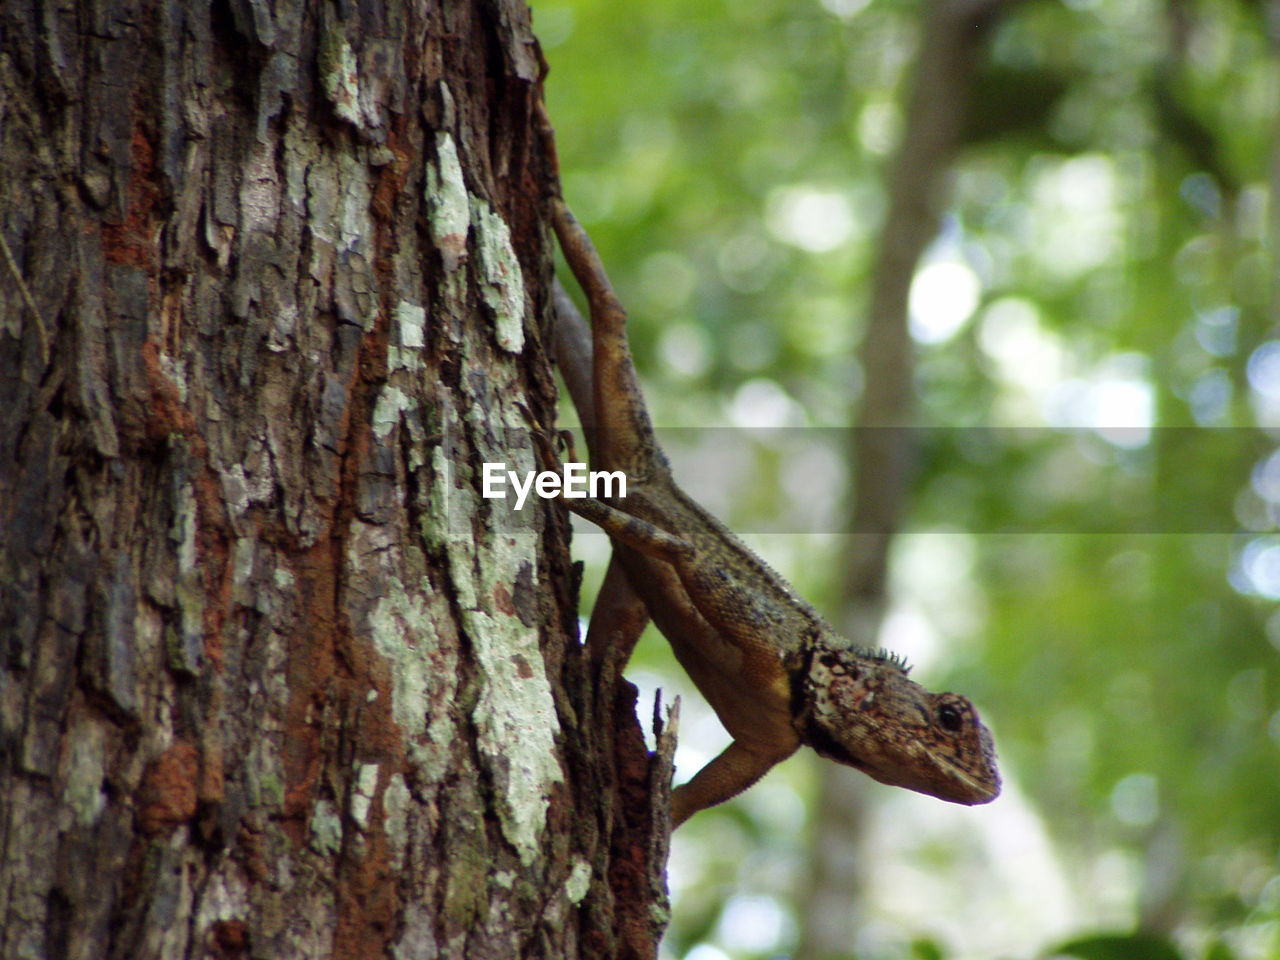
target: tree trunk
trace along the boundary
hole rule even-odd
[[[6,3],[0,15],[0,763],[0,958],[301,957],[649,957],[661,929],[671,735],[656,758],[646,752],[628,688],[592,688],[576,633],[576,575],[567,558],[567,525],[556,510],[511,515],[478,495],[482,461],[532,468],[522,406],[553,423],[554,389],[547,354],[551,262],[543,155],[531,119],[541,62],[523,0],[425,0],[290,5],[103,1],[73,5]]]
[[[901,522],[914,450],[914,352],[908,325],[909,293],[920,260],[937,234],[947,196],[947,182],[960,141],[974,75],[987,38],[1014,0],[966,0],[923,6],[920,43],[910,102],[906,105],[904,131],[887,176],[888,209],[879,238],[869,309],[859,353],[864,382],[850,453],[855,481],[843,582],[844,609],[839,622],[853,643],[875,650],[887,603],[891,541]],[[819,960],[848,955],[866,916],[860,908],[863,881],[870,869],[863,839],[868,814],[865,776],[847,767],[824,763],[820,768],[798,960]]]

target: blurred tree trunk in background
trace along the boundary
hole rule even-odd
[[[541,68],[523,0],[422,0],[306,5],[103,2],[72,5],[6,4],[0,16],[0,797],[0,957],[40,958],[263,957],[651,957],[665,916],[663,804],[671,767],[646,754],[627,691],[592,690],[576,638],[576,592],[562,517],[546,513],[518,528],[476,495],[480,462],[532,463],[518,403],[549,415],[554,393],[543,345],[551,269],[541,151],[530,119]]]
[[[914,367],[907,312],[910,289],[919,261],[939,230],[952,161],[963,134],[975,70],[993,27],[1016,0],[970,0],[923,6],[916,70],[900,143],[886,173],[888,199],[859,354],[863,385],[850,450],[855,482],[842,593],[846,603],[839,624],[855,644],[875,649],[886,604],[889,549],[901,517],[913,457]],[[819,767],[819,796],[814,818],[807,896],[803,897],[799,960],[824,960],[851,955],[860,923],[861,878],[869,871],[863,846],[867,777],[850,768],[824,762]]]
[[[1280,29],[1274,28],[1280,21],[1280,0],[1270,0],[1263,9],[1265,14],[1264,22],[1272,27],[1267,32],[1269,43],[1269,52],[1273,63],[1280,64]],[[1280,118],[1277,118],[1273,131],[1269,166],[1267,179],[1272,199],[1280,195]],[[1271,281],[1269,318],[1274,328],[1280,328],[1280,253],[1273,252],[1270,274]],[[1280,202],[1269,203],[1268,235],[1275,242],[1280,240]]]

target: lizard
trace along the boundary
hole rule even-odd
[[[602,528],[613,540],[613,556],[588,629],[588,647],[594,635],[639,637],[633,605],[640,600],[681,664],[733,739],[729,746],[671,794],[673,830],[698,812],[737,795],[805,744],[823,756],[860,770],[879,781],[968,806],[992,801],[1001,787],[991,735],[970,700],[956,693],[933,693],[909,678],[906,662],[892,654],[861,649],[843,637],[801,596],[723,524],[680,489],[656,437],[629,348],[626,315],[589,235],[569,210],[561,194],[554,135],[542,104],[537,104],[538,119],[552,170],[551,222],[561,250],[588,303],[590,331],[558,283],[555,298],[557,360],[582,419],[593,468],[624,471],[628,481],[626,499],[562,498],[564,506]],[[535,440],[540,459],[550,463],[556,456],[545,434]],[[629,627],[611,632],[604,617],[630,614]],[[615,653],[625,663],[631,649]]]

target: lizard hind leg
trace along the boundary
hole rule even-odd
[[[631,587],[618,557],[615,553],[611,558],[602,584],[592,611],[586,636],[586,644],[599,695],[602,687],[612,696],[615,683],[621,675],[650,618],[647,609]],[[601,701],[602,709],[611,701]]]
[[[691,780],[675,788],[672,797],[672,818],[673,830],[695,813],[728,800],[744,791],[758,780],[775,765],[795,752],[800,743],[784,744],[770,750],[751,749],[736,739],[721,753],[700,770]]]

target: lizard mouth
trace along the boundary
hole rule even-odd
[[[1000,795],[1001,785],[998,779],[992,784],[985,784],[965,775],[959,775],[965,787],[964,793],[956,796],[944,798],[957,803],[971,806],[982,805],[993,801]]]
[[[989,778],[984,780],[979,779],[963,769],[948,757],[944,762],[943,771],[957,789],[947,794],[939,791],[936,795],[945,800],[971,806],[989,803],[1000,795],[1002,786],[999,775],[993,763],[989,765]]]
[[[989,766],[990,774],[988,778],[980,778],[967,771],[949,757],[936,757],[932,775],[904,777],[902,767],[898,765],[888,768],[873,764],[853,752],[844,744],[816,724],[809,730],[809,744],[819,755],[862,771],[877,781],[933,796],[944,801],[970,806],[983,805],[996,799],[1001,791],[1001,783],[993,764]]]
[[[999,795],[1001,788],[999,777],[992,769],[992,780],[981,780],[966,771],[949,758],[941,758],[934,768],[936,772],[932,777],[903,779],[899,771],[881,770],[860,757],[817,725],[809,730],[809,744],[820,756],[859,769],[874,779],[892,786],[900,786],[937,797],[946,801],[967,805],[980,805],[992,801]]]

